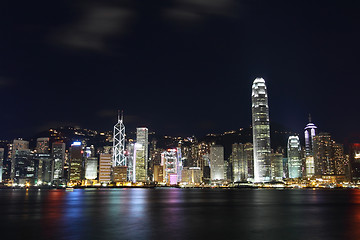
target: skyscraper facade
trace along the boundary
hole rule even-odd
[[[71,145],[70,152],[70,181],[71,183],[80,185],[84,175],[84,163],[82,153],[82,146],[81,142],[75,142]]]
[[[224,180],[224,147],[219,145],[214,145],[210,147],[210,172],[211,180],[213,181]]]
[[[169,184],[170,182],[170,175],[174,175],[178,176],[178,174],[181,174],[181,170],[179,170],[179,166],[180,162],[178,156],[178,149],[168,149],[164,152],[163,153],[164,160],[165,174],[165,182]]]
[[[39,138],[37,139],[36,152],[35,157],[38,162],[38,177],[37,175],[38,180],[38,184],[43,183],[43,184],[47,184],[51,183],[53,179],[54,169],[54,160],[51,156],[50,151],[50,139],[48,138]]]
[[[314,146],[314,138],[316,134],[317,127],[312,123],[311,117],[309,114],[309,122],[306,126],[304,130],[305,142],[305,173],[307,177],[311,177],[315,175],[315,165]]]
[[[314,153],[315,173],[315,175],[331,175],[335,174],[335,160],[333,156],[333,142],[329,133],[319,133],[318,135],[314,137],[314,150],[313,148]]]
[[[270,140],[270,132],[269,111],[267,90],[264,78],[256,78],[253,83],[252,88],[252,118],[253,138],[254,160],[254,182],[263,182],[271,180],[271,166],[270,155],[271,151]]]
[[[127,166],[127,161],[125,154],[125,127],[123,121],[123,116],[121,113],[121,117],[119,114],[118,119],[118,121],[114,127],[113,138],[113,166]]]
[[[208,143],[202,142],[198,144],[198,149],[197,163],[197,167],[201,167],[200,168],[202,172],[204,171],[204,167],[206,164],[203,156],[206,154],[208,154],[210,150],[210,145]],[[183,153],[181,158],[183,161],[184,157],[184,156]]]
[[[350,153],[349,158],[351,170],[350,172],[352,182],[360,182],[360,143],[352,143],[350,146]]]
[[[18,174],[20,174],[22,163],[23,165],[22,160],[20,166],[18,163],[18,158],[21,154],[22,158],[21,156],[22,159],[24,155],[29,155],[30,153],[29,146],[29,142],[21,139],[15,139],[12,144],[11,147],[11,151],[10,155],[11,159],[11,179],[14,180],[15,176],[17,177],[21,176]],[[25,151],[29,151],[29,153],[25,154],[24,150]]]
[[[134,182],[135,182],[134,177],[134,165],[135,157],[134,159],[135,149],[135,145],[132,139],[131,139],[127,142],[126,149],[127,167],[127,181]]]
[[[232,152],[230,157],[231,161],[232,168],[233,182],[246,181],[253,178],[253,148],[251,143],[242,144],[240,143],[236,143],[232,145]]]
[[[96,157],[90,156],[85,158],[85,179],[88,180],[93,180],[97,179],[98,170],[98,158]]]
[[[134,176],[134,181],[137,182],[146,182],[147,180],[148,157],[148,129],[146,128],[137,128],[136,140],[135,147],[134,152],[135,150],[134,159],[134,166],[133,164],[134,170],[133,174]]]
[[[311,118],[309,115],[309,123],[306,125],[304,134],[305,136],[305,149],[306,157],[311,156],[313,156],[314,137],[316,136],[316,131],[317,127],[311,122]]]
[[[302,167],[301,148],[300,141],[298,136],[289,136],[288,141],[287,147],[288,159],[288,168],[289,178],[298,178],[302,177]]]
[[[50,147],[49,149],[49,145],[50,139],[48,138],[37,138],[36,152],[39,153],[49,153]]]
[[[233,182],[237,182],[241,181],[245,178],[243,175],[241,157],[242,149],[242,144],[237,143],[233,143],[235,144],[232,144],[232,152],[230,158],[231,166],[232,168]]]
[[[54,173],[53,178],[54,180],[60,182],[67,178],[64,175],[65,154],[65,143],[61,142],[54,142],[52,145],[52,156],[54,160]]]
[[[283,154],[281,153],[272,153],[270,154],[271,164],[271,175],[273,180],[277,180],[278,181],[283,179]]]
[[[23,185],[27,183],[34,184],[36,183],[36,165],[29,148],[29,142],[21,139],[18,139],[13,141],[12,147],[11,152],[12,150],[11,157],[11,178],[15,184]]]
[[[306,156],[305,159],[305,171],[306,177],[311,177],[315,175],[315,168],[314,157],[312,156]]]
[[[245,143],[244,146],[244,158],[246,159],[247,165],[247,181],[253,181],[254,179],[254,161],[253,144],[251,143]]]
[[[4,181],[3,180],[3,176],[2,178],[3,175],[3,171],[4,159],[4,148],[0,148],[0,182]]]
[[[333,146],[333,155],[335,162],[335,173],[338,175],[345,175],[347,171],[346,171],[348,167],[348,163],[344,154],[344,148],[342,144],[336,143],[334,141]]]
[[[99,182],[103,184],[107,184],[110,183],[111,179],[111,174],[112,158],[112,154],[106,153],[102,153],[100,154],[99,165]]]
[[[182,182],[184,183],[191,184],[195,184],[199,185],[201,183],[202,177],[202,172],[200,167],[184,167],[183,171],[182,172]]]

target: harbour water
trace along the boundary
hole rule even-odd
[[[16,190],[8,189],[0,190],[0,229],[1,239],[45,239],[49,240],[82,239],[205,239],[252,239],[256,240],[305,239],[360,239],[360,190],[329,190],[297,189],[289,190],[251,189],[140,189],[131,188],[127,189],[75,189],[72,193],[64,190]]]

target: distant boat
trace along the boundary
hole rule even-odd
[[[75,191],[73,190],[75,189],[71,187],[67,187],[66,190],[66,191],[71,192]]]

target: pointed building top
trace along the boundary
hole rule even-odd
[[[121,110],[118,110],[118,121],[123,121],[123,110],[119,111]]]
[[[305,130],[308,129],[312,129],[310,128],[316,129],[317,128],[314,123],[312,123],[311,113],[310,115],[309,113],[309,123],[306,125]]]
[[[256,78],[254,81],[254,83],[265,83],[265,80],[262,78]]]

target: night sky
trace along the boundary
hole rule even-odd
[[[126,129],[131,132],[136,126],[146,126],[160,134],[181,135],[215,133],[249,126],[251,122],[251,84],[256,77],[263,77],[266,81],[269,95],[270,121],[295,132],[302,133],[310,112],[319,130],[329,132],[340,141],[352,135],[360,134],[359,114],[360,60],[360,8],[356,1],[333,1],[205,0],[153,0],[47,1],[1,1],[0,6],[1,33],[0,38],[0,139],[31,136],[42,130],[63,125],[72,125],[101,130],[111,130],[116,120],[117,109],[124,109]]]

